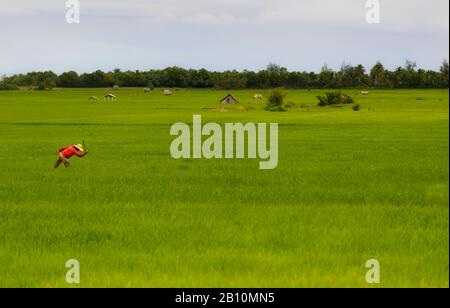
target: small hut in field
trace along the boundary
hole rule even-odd
[[[220,103],[223,104],[235,104],[239,103],[238,99],[233,95],[232,94],[228,94],[227,96],[220,100]]]
[[[257,93],[253,95],[253,99],[256,100],[256,99],[263,100],[263,95],[259,93]]]
[[[171,96],[173,93],[173,91],[169,90],[165,89],[167,90],[164,90],[164,95],[167,96]]]
[[[104,97],[105,100],[115,100],[117,97],[114,95],[110,93],[108,95],[107,93]]]

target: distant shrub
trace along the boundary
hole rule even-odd
[[[325,93],[325,96],[317,96],[317,97],[319,101],[318,106],[324,107],[325,106],[336,105],[349,104],[353,104],[354,102],[353,98],[349,95],[343,93],[339,91],[334,91],[336,92],[329,92]]]
[[[424,101],[425,99],[423,97],[419,97],[418,96],[417,101]]]
[[[315,107],[315,105],[307,104],[302,104],[301,103],[300,108],[311,108]]]
[[[44,91],[48,89],[48,87],[44,84],[41,84],[37,85],[34,89],[38,91]]]
[[[360,104],[356,104],[352,106],[353,111],[358,112],[361,110],[361,105]]]
[[[285,112],[288,110],[286,109],[282,106],[276,106],[278,107],[273,107],[269,109],[265,109],[272,112]]]
[[[1,91],[18,90],[19,88],[15,85],[9,84],[4,82],[0,82],[0,91]]]
[[[240,111],[250,111],[255,110],[257,109],[251,106],[239,105],[241,106],[239,106],[236,108],[234,110]],[[234,109],[233,108],[229,108],[232,109],[232,110]]]
[[[328,101],[327,97],[323,96],[317,96],[317,97],[319,101],[318,106],[323,107],[328,106],[330,105]]]
[[[286,98],[286,93],[281,89],[275,89],[269,94],[267,106],[266,106],[265,110],[269,111],[280,112],[286,111],[287,110],[283,107],[285,96]]]
[[[295,108],[299,108],[299,105],[294,102],[289,102],[285,104],[284,107],[290,109]]]

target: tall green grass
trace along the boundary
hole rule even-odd
[[[75,258],[81,262],[81,287],[367,287],[365,261],[374,258],[381,262],[381,287],[448,287],[449,264],[448,159],[449,99],[447,91],[375,91],[365,98],[348,91],[361,106],[361,112],[353,112],[351,106],[318,108],[316,96],[324,93],[319,91],[289,91],[287,100],[300,107],[281,113],[264,112],[265,103],[251,100],[251,91],[232,91],[246,108],[234,105],[227,110],[217,102],[228,92],[221,91],[183,90],[165,98],[160,91],[145,94],[139,89],[117,90],[118,101],[91,103],[86,99],[92,95],[101,96],[106,90],[58,90],[47,92],[20,91],[0,92],[0,287],[69,287],[65,281],[65,261]],[[191,123],[193,114],[201,114],[203,122],[280,122],[279,167],[271,171],[259,171],[257,160],[172,160],[169,151],[171,125],[180,121]],[[72,168],[54,170],[55,151],[61,146],[78,143],[86,139],[90,153],[85,159],[71,159]]]

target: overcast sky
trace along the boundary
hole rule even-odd
[[[438,69],[443,59],[449,56],[449,0],[381,0],[381,24],[370,24],[366,22],[366,0],[79,0],[81,7],[81,24],[66,24],[66,0],[0,0],[0,74],[8,74],[38,70],[52,70],[58,73],[69,70],[84,72],[98,69],[109,70],[116,68],[136,70],[144,70],[176,65],[188,68],[205,68],[213,70],[242,69],[260,70],[270,62],[279,64],[293,70],[318,71],[326,62],[330,68],[338,69],[344,61],[355,65],[360,63],[369,67],[379,60],[390,68],[403,64],[407,59],[416,61],[423,68]]]

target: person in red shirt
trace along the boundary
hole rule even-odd
[[[83,146],[81,144],[77,144],[77,145],[65,147],[60,149],[58,152],[58,158],[55,164],[55,168],[59,167],[61,163],[65,163],[64,164],[67,169],[70,165],[68,159],[75,155],[81,158],[87,155],[89,152],[84,150]]]

